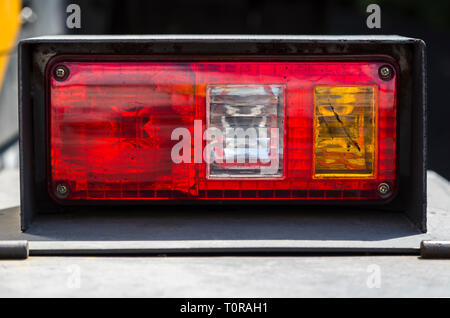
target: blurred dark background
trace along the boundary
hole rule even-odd
[[[61,0],[63,15],[60,22],[64,26],[66,16],[65,9],[68,4],[75,3],[81,5],[81,30],[69,30],[64,27],[62,32],[80,34],[292,34],[297,35],[312,34],[316,35],[363,34],[395,34],[423,39],[427,43],[428,51],[428,168],[436,171],[450,180],[450,100],[449,95],[450,87],[450,1],[446,0],[423,1],[417,0],[388,0],[368,1],[346,0],[334,1],[326,0],[304,1],[282,0],[275,1],[259,0],[191,0],[187,1],[159,0]],[[366,9],[371,2],[381,6],[381,29],[367,29],[366,22],[368,15]],[[33,0],[45,2],[49,0]]]

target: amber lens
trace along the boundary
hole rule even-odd
[[[376,86],[316,86],[315,91],[315,114],[314,118],[315,124],[314,161],[314,177],[318,178],[329,177],[371,177],[375,176],[376,128]]]

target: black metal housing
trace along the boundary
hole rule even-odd
[[[357,56],[363,59],[376,57],[385,61],[392,61],[398,74],[397,102],[398,116],[398,143],[397,147],[399,188],[397,195],[390,201],[382,204],[370,204],[350,202],[273,202],[269,204],[265,201],[263,206],[280,209],[282,203],[286,212],[301,213],[303,209],[322,211],[336,210],[336,219],[342,210],[360,211],[362,219],[366,210],[386,211],[404,213],[420,231],[426,232],[426,161],[425,124],[426,120],[425,69],[425,44],[422,40],[393,36],[207,36],[194,36],[70,36],[34,38],[21,41],[19,48],[19,101],[21,168],[21,218],[22,230],[26,230],[36,215],[47,213],[59,213],[81,211],[107,211],[130,208],[150,212],[160,208],[159,202],[144,206],[122,203],[118,206],[102,203],[95,206],[61,205],[52,200],[47,192],[46,97],[46,77],[49,67],[60,56],[120,57],[128,59],[162,59],[169,60],[204,59],[225,60],[233,59],[246,60],[256,59],[285,60],[316,60],[327,59],[352,60]],[[200,202],[178,202],[171,204],[187,204],[185,209],[194,211]],[[228,202],[216,201],[214,209],[223,209],[225,214]],[[262,204],[256,201],[243,202],[238,204]],[[212,205],[210,200],[201,204]]]

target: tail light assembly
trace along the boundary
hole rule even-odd
[[[225,206],[231,205],[271,207],[290,206],[298,212],[315,206],[330,210],[336,207],[359,210],[363,219],[364,210],[395,211],[403,213],[422,231],[426,231],[424,132],[425,115],[424,46],[423,41],[400,37],[321,37],[151,36],[145,37],[64,37],[28,39],[22,42],[20,48],[20,84],[22,215],[22,229],[26,229],[35,215],[70,210],[106,210],[116,205],[125,212],[130,208],[171,205],[187,206],[204,205]]]

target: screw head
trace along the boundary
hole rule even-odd
[[[379,194],[382,196],[385,196],[389,194],[391,190],[390,186],[386,183],[383,183],[379,184],[377,189]]]
[[[380,67],[378,72],[379,74],[379,76],[382,80],[387,81],[393,78],[394,72],[391,66],[387,65],[384,65]]]
[[[62,184],[58,184],[56,187],[56,195],[59,197],[66,197],[68,194],[69,190],[67,186],[68,185]]]
[[[54,76],[58,81],[62,81],[66,79],[67,78],[69,74],[69,70],[65,66],[61,65],[59,66],[57,66],[54,71]]]

